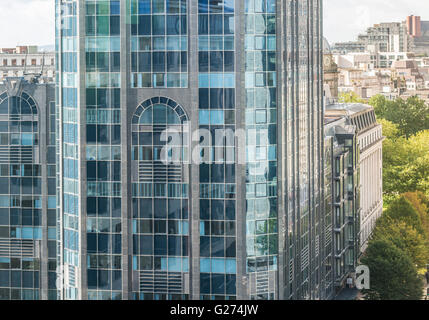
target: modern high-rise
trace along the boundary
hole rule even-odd
[[[56,283],[56,245],[56,155],[55,151],[56,135],[55,89],[53,84],[39,84],[33,77],[27,80],[21,77],[9,77],[0,84],[0,300],[44,300],[57,298]]]
[[[333,294],[330,233],[332,225],[332,213],[323,208],[324,188],[323,159],[322,0],[98,0],[94,1],[56,0],[57,20],[57,101],[59,129],[58,169],[59,185],[59,233],[60,297],[64,299],[327,299]]]

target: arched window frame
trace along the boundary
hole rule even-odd
[[[22,92],[21,95],[17,96],[10,96],[6,93],[8,92],[4,92],[0,94],[0,106],[2,105],[4,101],[8,100],[15,97],[19,98],[23,100],[30,106],[31,110],[31,115],[38,117],[39,112],[38,111],[38,107],[35,101],[30,95],[25,92]],[[9,109],[7,114],[11,115]],[[0,114],[5,114],[5,113],[1,113],[1,107],[0,109]],[[19,115],[20,115],[24,113],[19,113]]]
[[[168,107],[172,109],[180,120],[180,125],[188,121],[188,117],[185,112],[183,108],[177,103],[173,100],[165,97],[155,97],[145,101],[138,106],[133,116],[132,121],[132,125],[139,125],[143,114],[153,108],[157,105],[165,105],[168,109]],[[146,125],[152,125],[157,124],[151,123]],[[177,123],[172,123],[172,125],[177,125]]]
[[[26,122],[28,121],[32,122],[32,131],[26,131],[12,132],[15,134],[32,134],[33,141],[29,142],[28,138],[26,139],[24,144],[20,137],[20,142],[13,143],[10,141],[13,145],[30,146],[39,146],[40,142],[39,110],[37,105],[34,99],[27,93],[23,91],[20,95],[11,96],[6,92],[0,93],[0,119],[7,122],[16,121]],[[12,113],[11,106],[11,98],[19,99],[20,103],[20,108],[19,112]],[[24,102],[28,105],[30,109],[28,113],[23,113],[21,107],[22,102]],[[7,108],[5,113],[4,107],[6,102]],[[36,130],[33,128],[35,122],[36,124]],[[25,119],[22,117],[32,117]],[[9,129],[9,134],[12,134],[12,133]]]

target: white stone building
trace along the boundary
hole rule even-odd
[[[375,113],[372,106],[361,104],[334,104],[326,106],[325,116],[332,117],[339,116],[347,118],[350,125],[356,126],[356,133],[360,151],[360,206],[361,210],[360,217],[360,248],[362,253],[366,249],[369,238],[375,226],[376,220],[381,216],[383,209],[382,167],[382,143],[384,139],[382,132],[382,126],[376,122]]]
[[[0,49],[0,84],[8,77],[24,77],[28,76],[35,77],[39,77],[38,82],[41,83],[53,82],[55,79],[55,52],[38,52],[34,47],[18,47],[15,49]],[[26,50],[22,50],[22,48],[27,48]]]

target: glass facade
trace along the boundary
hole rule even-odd
[[[64,209],[58,214],[60,227],[59,241],[62,245],[59,255],[59,263],[62,267],[61,271],[65,270],[72,275],[76,275],[76,269],[79,265],[79,249],[80,245],[79,236],[79,182],[78,163],[79,159],[78,116],[78,52],[77,7],[77,1],[57,1],[57,65],[58,70],[57,81],[60,85],[57,91],[57,104],[59,108],[60,126],[61,152],[58,161],[58,170],[59,183],[62,188],[58,201]],[[75,277],[71,276],[64,284],[65,297],[72,299],[78,298]]]
[[[261,0],[187,0],[57,1],[58,98],[59,156],[59,261],[64,271],[62,297],[68,299],[258,299],[320,298],[323,253],[318,249],[324,241],[323,207],[318,204],[323,200],[321,163],[323,156],[321,56],[321,0]],[[196,153],[189,147],[199,143],[201,147]],[[239,163],[239,150],[243,150],[244,163]],[[179,139],[170,140],[173,131]]]
[[[286,51],[285,64],[282,68],[285,73],[282,77],[285,86],[283,90],[286,109],[281,116],[286,126],[282,128],[283,138],[282,153],[285,160],[281,169],[285,173],[286,181],[284,188],[286,202],[284,208],[286,215],[284,222],[287,235],[281,244],[283,248],[282,270],[280,271],[283,283],[282,298],[287,299],[326,299],[326,294],[323,282],[327,270],[323,265],[329,253],[323,249],[329,238],[329,228],[325,228],[324,222],[329,215],[323,208],[323,158],[323,103],[322,66],[321,62],[322,52],[322,1],[315,0],[311,1],[285,1],[286,23],[285,36],[288,40],[283,45]]]
[[[278,233],[277,186],[277,124],[276,29],[276,1],[245,0],[245,73],[246,109],[245,113],[246,135],[246,159],[247,163],[246,174],[246,219],[247,273],[269,278],[278,267]],[[251,295],[251,299],[275,299],[277,290],[276,286],[259,285]]]
[[[201,163],[199,167],[200,203],[200,299],[236,299],[236,236],[236,203],[235,194],[236,186],[234,150],[234,143],[227,143],[215,144],[219,139],[219,135],[224,136],[227,141],[230,133],[233,137],[236,128],[235,79],[235,1],[198,0],[198,48],[199,128],[212,138],[211,145],[201,151]]]
[[[333,254],[333,246],[334,242],[333,235],[333,179],[333,165],[334,160],[333,156],[334,150],[334,138],[327,135],[325,139],[324,148],[324,216],[323,226],[326,232],[322,245],[322,249],[324,252],[324,258],[323,267],[325,271],[325,274],[322,279],[322,289],[324,288],[326,297],[330,297],[334,291],[333,287],[334,285]]]
[[[185,293],[186,279],[190,268],[189,249],[190,245],[189,232],[189,174],[183,165],[188,149],[186,126],[188,119],[182,107],[174,101],[164,97],[155,97],[144,102],[137,108],[132,121],[132,156],[133,166],[132,203],[133,269],[139,277],[140,283],[133,293],[133,298],[144,300],[188,299],[189,295]],[[166,130],[178,133],[169,145]],[[173,159],[173,155],[179,156]]]
[[[187,0],[131,0],[131,4],[130,8],[131,14],[131,88],[184,88],[188,87],[188,51]]]
[[[359,236],[360,224],[360,184],[359,180],[360,170],[359,165],[360,159],[360,150],[356,139],[357,134],[352,129],[348,132],[336,133],[340,129],[344,128],[345,123],[334,123],[326,126],[326,139],[325,178],[326,188],[330,190],[325,195],[325,207],[326,212],[331,212],[332,220],[332,253],[333,259],[330,259],[329,263],[330,270],[329,279],[337,290],[343,286],[347,277],[355,270],[359,254],[360,242]]]
[[[23,300],[56,299],[56,205],[55,164],[55,103],[38,104],[53,98],[53,87],[43,88],[37,84],[31,84],[18,77],[15,82],[7,80],[5,84],[0,86],[0,300]],[[39,100],[26,92],[36,93]]]
[[[86,223],[87,277],[88,299],[122,299],[122,267],[121,188],[121,132],[120,69],[121,65],[120,48],[120,1],[100,1],[85,1],[86,35],[85,49],[86,55],[85,63],[86,67],[86,151],[86,179],[87,183],[86,206]]]

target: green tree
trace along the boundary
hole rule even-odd
[[[398,127],[402,135],[403,135],[407,138],[422,130],[429,129],[429,106],[424,101],[417,97],[411,97],[406,100],[399,98],[394,101],[390,101],[381,95],[373,96],[369,101],[369,104],[373,106],[376,114],[378,118],[382,118],[395,123]]]
[[[394,220],[393,223],[403,222],[414,228],[421,235],[425,236],[425,232],[424,232],[420,218],[418,213],[411,203],[404,197],[406,196],[402,196],[391,202],[391,203],[384,213],[385,219],[389,219]]]
[[[404,194],[404,197],[411,203],[418,213],[420,217],[421,222],[426,234],[426,239],[428,239],[429,241],[429,210],[428,206],[429,198],[426,196],[421,192],[409,192]],[[428,245],[428,249],[429,251],[429,247]]]
[[[382,119],[378,121],[383,125],[383,134],[386,138],[383,144],[383,187],[386,194],[399,194],[411,191],[420,191],[429,196],[429,130],[419,132],[407,139],[401,135],[398,125],[386,120]]]
[[[374,111],[375,111],[377,117],[381,119],[385,119],[387,111],[391,108],[391,104],[395,103],[394,102],[390,100],[389,100],[384,96],[380,94],[381,95],[377,95],[370,98],[368,104],[374,107]]]
[[[387,216],[383,216],[378,222],[373,234],[373,239],[380,240],[389,241],[409,256],[420,273],[424,273],[426,270],[426,264],[428,263],[429,259],[428,243],[426,238],[426,234],[422,235],[414,228],[403,221],[396,221]]]
[[[395,246],[392,242],[384,240],[371,240],[365,253],[361,261],[364,265],[367,265],[370,271],[370,289],[361,291],[367,300],[416,300],[421,299],[422,295],[423,283],[417,272],[417,270],[409,256],[404,252]]]
[[[351,91],[349,92],[344,92],[339,94],[339,102],[342,103],[365,103],[365,101],[358,96],[355,92]]]

